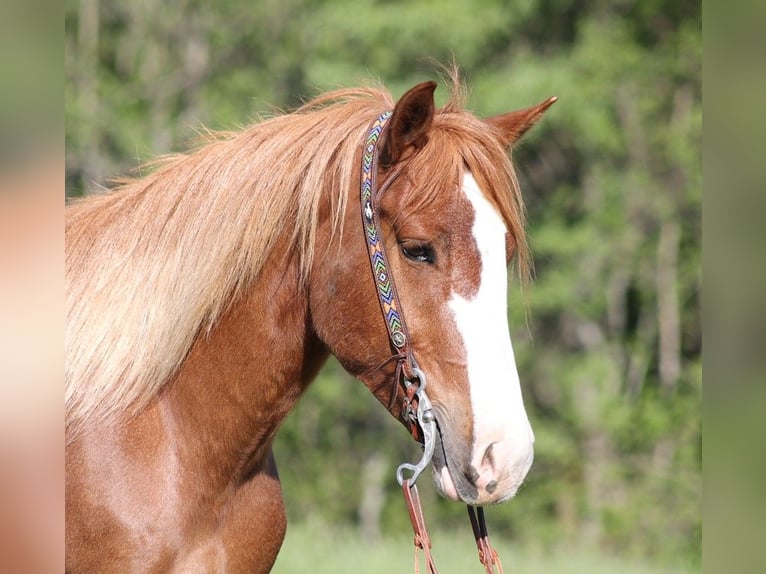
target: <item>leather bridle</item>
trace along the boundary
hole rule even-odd
[[[378,142],[393,112],[385,112],[375,120],[368,131],[362,152],[361,173],[361,216],[373,279],[392,350],[392,355],[384,364],[396,361],[389,411],[394,407],[400,388],[405,392],[402,401],[401,417],[408,426],[412,435],[424,448],[423,456],[416,464],[404,463],[397,468],[396,477],[402,488],[415,535],[416,556],[415,567],[417,573],[418,567],[417,550],[422,549],[425,555],[426,563],[431,574],[438,574],[430,551],[431,543],[426,527],[415,481],[430,462],[434,451],[437,429],[431,403],[426,393],[427,376],[419,367],[413,354],[409,334],[385,249],[380,217],[379,200],[401,172],[401,166],[394,168],[381,185],[377,186],[378,156]],[[479,553],[479,558],[488,574],[494,574],[496,570],[502,574],[502,566],[496,551],[490,546],[483,509],[468,505],[468,511]]]

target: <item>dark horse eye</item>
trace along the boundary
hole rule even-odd
[[[435,259],[433,250],[431,246],[427,244],[417,244],[413,245],[402,245],[402,251],[405,256],[406,257],[411,260],[417,262],[433,264]]]

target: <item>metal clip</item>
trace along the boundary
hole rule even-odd
[[[396,477],[399,484],[403,485],[405,479],[404,474],[405,470],[413,472],[409,479],[409,483],[413,485],[419,476],[430,462],[433,455],[435,444],[436,422],[434,417],[430,400],[425,392],[426,382],[426,375],[418,368],[413,366],[413,372],[415,376],[420,382],[419,386],[415,393],[418,398],[418,405],[416,413],[417,420],[422,430],[424,439],[424,449],[422,457],[416,464],[404,463],[397,468]]]

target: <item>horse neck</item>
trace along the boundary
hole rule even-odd
[[[207,467],[220,482],[243,480],[261,464],[268,453],[276,431],[329,354],[313,333],[305,290],[300,285],[298,265],[293,257],[285,264],[284,250],[278,248],[253,286],[237,298],[209,333],[199,335],[181,369],[160,398],[161,409],[171,417],[172,438],[182,445],[193,464]]]

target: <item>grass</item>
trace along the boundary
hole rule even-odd
[[[398,536],[386,537],[376,542],[364,540],[356,530],[309,523],[289,525],[286,539],[273,570],[274,574],[333,574],[350,572],[364,574],[410,573],[415,572],[413,537],[405,532]],[[686,574],[694,571],[688,569],[660,567],[626,558],[613,557],[579,549],[568,549],[549,553],[521,548],[509,543],[493,540],[507,574]],[[463,533],[432,532],[433,554],[440,574],[480,573],[485,571],[478,560],[476,549],[470,531]],[[421,556],[420,572],[427,572]]]

